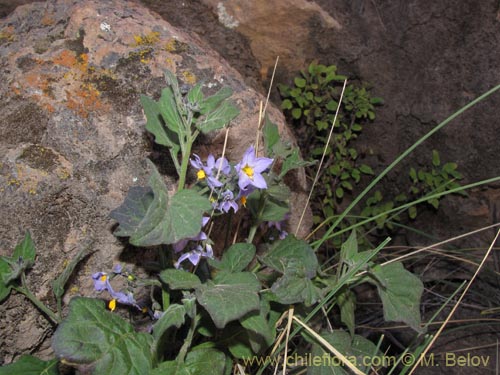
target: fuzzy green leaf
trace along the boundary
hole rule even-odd
[[[171,268],[165,270],[160,273],[160,279],[164,282],[169,285],[170,289],[174,290],[178,290],[193,289],[201,285],[201,281],[196,275],[186,271],[178,269]]]
[[[253,259],[256,253],[256,249],[254,245],[249,243],[236,243],[229,247],[224,253],[220,262],[214,265],[217,268],[231,273],[243,271],[250,263]]]
[[[294,169],[300,168],[308,166],[315,164],[315,161],[305,161],[301,158],[299,154],[299,150],[295,147],[292,152],[289,156],[285,158],[282,164],[282,168],[280,173],[279,178],[283,178],[288,172]]]
[[[171,304],[164,313],[161,317],[153,326],[153,335],[154,339],[158,341],[161,337],[169,328],[174,327],[180,328],[184,324],[185,320],[186,311],[184,305],[175,304]]]
[[[294,108],[291,112],[293,118],[296,119],[300,119],[300,118],[302,115],[302,110],[299,108]]]
[[[210,280],[196,289],[196,296],[198,301],[209,313],[216,326],[221,329],[225,327],[228,322],[239,319],[251,311],[259,309],[260,305],[258,293],[260,290],[261,286],[254,274],[246,272],[232,273],[222,271],[215,276],[214,281]]]
[[[226,125],[232,120],[239,114],[239,109],[233,104],[227,101],[224,101],[216,108],[212,111],[206,113],[205,117],[198,121],[196,124],[197,129],[206,134],[212,131],[222,128]]]
[[[211,206],[208,200],[191,190],[186,189],[179,191],[169,199],[168,191],[162,178],[153,163],[149,162],[152,169],[152,174],[149,181],[154,197],[144,214],[144,202],[150,198],[144,197],[138,200],[127,200],[117,209],[113,211],[112,217],[118,220],[120,224],[125,223],[124,231],[119,228],[115,235],[122,236],[130,236],[130,243],[136,246],[152,246],[162,244],[171,244],[183,239],[195,236],[200,232],[203,212],[209,211]],[[138,211],[133,211],[138,208]]]
[[[214,349],[198,349],[192,351],[187,354],[186,359],[184,363],[180,363],[176,361],[171,361],[163,362],[151,372],[147,375],[221,375],[225,374],[226,359],[223,353]]]
[[[252,350],[256,353],[271,346],[274,341],[276,331],[270,325],[268,321],[261,315],[257,313],[254,313],[247,316],[240,320],[241,325],[246,329],[248,334],[250,343],[252,347]]]
[[[44,361],[30,355],[22,355],[16,362],[0,367],[0,375],[11,375],[15,374],[24,375],[58,375],[59,373],[57,366],[58,360],[54,359],[49,361]]]
[[[359,170],[364,174],[366,174],[373,175],[374,173],[371,167],[367,165],[363,164],[359,166]]]
[[[294,80],[294,84],[297,86],[295,87],[304,88],[306,84],[306,80],[302,78],[296,77]]]
[[[128,236],[132,236],[146,215],[146,214],[154,199],[154,195],[152,189],[149,187],[135,186],[130,188],[123,204],[119,207],[110,213],[110,217],[120,223],[119,227],[115,230],[114,235],[121,237]]]
[[[335,348],[349,359],[350,357],[356,363],[358,368],[363,372],[367,371],[370,367],[363,367],[363,361],[371,357],[380,355],[374,343],[361,336],[357,335],[352,336],[346,331],[336,330],[330,333],[322,333],[321,336]],[[332,353],[328,352],[319,344],[318,344],[311,339],[309,340],[314,342],[311,353],[312,358],[322,358],[325,360],[318,366],[312,366],[308,367],[307,375],[347,375],[351,373],[341,366],[341,362]]]
[[[273,147],[280,141],[280,137],[277,125],[273,123],[269,120],[268,115],[265,118],[265,123],[263,127],[262,131],[264,142],[266,153],[269,156],[273,156]]]
[[[52,346],[57,357],[71,363],[90,365],[94,368],[94,373],[102,375],[111,375],[116,374],[139,375],[148,374],[152,367],[153,357],[152,351],[153,337],[148,334],[135,332],[134,327],[117,315],[106,310],[104,301],[93,299],[77,297],[70,302],[68,316],[58,327],[54,335]]]
[[[351,336],[354,336],[355,328],[355,318],[356,298],[354,293],[350,289],[347,289],[338,295],[337,300],[338,306],[339,304],[340,312],[341,322],[345,324],[350,332]]]
[[[8,280],[11,273],[11,269],[6,261],[1,257],[0,258],[0,303],[9,296],[12,287],[5,282],[4,280]]]
[[[383,266],[378,265],[374,267],[372,271],[378,282],[376,284],[378,291],[383,303],[384,317],[386,321],[405,322],[416,331],[421,332],[420,302],[423,291],[423,285],[421,280],[416,276],[404,268],[402,263],[398,262],[394,262]]]
[[[206,98],[200,103],[200,114],[206,114],[216,109],[223,101],[231,96],[233,92],[230,87],[222,87],[218,92],[213,95]]]
[[[308,278],[313,278],[316,274],[318,266],[318,261],[315,253],[307,242],[298,239],[294,236],[290,234],[283,240],[274,242],[270,250],[261,260],[266,265],[281,273],[286,273],[286,270],[300,264],[304,271],[304,276]]]
[[[321,290],[314,285],[310,279],[301,275],[293,274],[296,272],[287,272],[272,285],[271,290],[276,297],[276,301],[282,304],[289,304],[304,303],[305,306],[310,306],[317,302],[321,297]]]

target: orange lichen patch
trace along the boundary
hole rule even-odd
[[[158,32],[150,32],[144,35],[134,35],[133,37],[135,42],[135,46],[142,46],[146,45],[151,46],[159,42],[160,40],[160,33]]]
[[[184,80],[186,84],[194,85],[197,81],[197,79],[195,75],[191,72],[187,71],[183,71],[182,74]]]
[[[89,112],[94,111],[102,110],[106,108],[106,105],[101,101],[100,97],[101,93],[97,90],[93,84],[88,83],[86,84],[82,84],[79,89],[72,92],[66,90],[66,106],[73,111],[83,118],[88,118]]]
[[[60,65],[69,68],[75,68],[81,71],[81,72],[86,73],[88,69],[88,55],[84,53],[76,56],[74,52],[69,50],[63,50],[58,56],[54,58],[53,62],[58,65]]]

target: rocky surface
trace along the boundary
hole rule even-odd
[[[145,121],[139,101],[140,94],[158,97],[164,82],[163,72],[167,68],[175,72],[183,84],[191,85],[198,81],[206,82],[206,90],[214,92],[222,86],[230,86],[234,91],[233,99],[242,111],[240,115],[230,126],[227,157],[236,161],[255,139],[259,104],[265,98],[247,86],[240,75],[194,34],[190,35],[174,27],[141,5],[119,1],[80,1],[62,0],[43,3],[34,3],[20,7],[0,23],[0,64],[2,71],[0,98],[3,104],[0,120],[0,254],[6,256],[29,228],[36,244],[38,255],[36,266],[29,275],[29,283],[38,297],[53,307],[50,283],[81,248],[90,245],[95,252],[81,265],[77,277],[71,281],[66,299],[78,294],[91,295],[92,286],[90,275],[97,270],[109,269],[119,256],[123,260],[134,256],[123,252],[124,244],[111,235],[114,223],[108,216],[110,211],[120,205],[130,186],[146,183],[149,174],[145,160],[150,157],[167,176],[167,185],[174,187],[173,170],[166,151],[154,146],[144,127]],[[43,357],[50,352],[48,337],[52,331],[47,323],[22,296],[12,295],[0,308],[1,347],[0,362],[9,362],[23,352],[36,352]],[[201,139],[195,151],[203,155],[212,152],[221,154],[223,136]],[[281,129],[283,137],[294,141],[279,110],[270,104],[268,114]],[[299,192],[304,188],[304,174],[295,181],[295,190]],[[292,197],[298,217],[300,212],[297,206],[302,198]],[[139,265],[148,259],[147,252],[140,255]]]

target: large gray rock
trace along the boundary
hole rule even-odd
[[[230,86],[236,93],[232,96],[242,113],[230,126],[227,156],[235,161],[255,139],[259,105],[265,98],[245,85],[241,76],[194,35],[185,34],[142,6],[121,1],[78,1],[62,0],[22,6],[0,23],[0,61],[2,72],[0,98],[3,103],[0,120],[0,255],[7,255],[30,228],[38,253],[36,265],[29,275],[29,282],[37,296],[49,305],[54,306],[50,283],[81,248],[90,245],[95,252],[81,267],[76,278],[71,281],[68,297],[79,294],[90,295],[92,288],[90,275],[97,270],[109,269],[121,253],[123,261],[134,252],[122,254],[124,245],[112,235],[114,222],[108,216],[109,212],[121,204],[130,186],[146,183],[149,174],[145,161],[149,156],[167,176],[167,185],[173,189],[175,185],[173,171],[167,151],[154,146],[145,129],[145,120],[139,100],[140,93],[157,97],[165,83],[163,75],[165,68],[174,71],[182,83],[206,82],[206,90],[214,92],[222,86]],[[51,331],[47,323],[23,297],[16,295],[0,306],[1,349],[0,360],[7,363],[23,352],[37,351],[42,357],[50,352],[47,339]],[[211,152],[221,154],[223,135],[201,139],[197,149],[201,156]],[[306,176],[301,172],[294,179],[293,213],[299,216]],[[294,141],[279,110],[270,105],[267,112],[272,120],[279,125],[283,137]],[[141,250],[139,265],[153,256]]]

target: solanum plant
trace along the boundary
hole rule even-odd
[[[53,338],[53,348],[58,361],[99,375],[116,374],[231,374],[234,365],[244,366],[244,359],[271,354],[270,349],[277,342],[283,314],[294,304],[297,315],[307,323],[321,307],[340,311],[342,329],[324,334],[326,340],[340,341],[345,349],[375,355],[379,351],[374,344],[355,334],[355,286],[366,282],[376,285],[383,304],[385,319],[392,321],[403,321],[420,332],[419,302],[423,289],[421,281],[397,262],[383,266],[376,264],[376,255],[387,241],[374,250],[358,251],[355,231],[343,246],[335,273],[321,272],[317,254],[307,242],[286,232],[284,223],[290,212],[288,202],[290,191],[283,180],[289,171],[309,164],[300,158],[298,150],[280,139],[277,126],[266,118],[262,130],[263,146],[261,151],[250,144],[239,160],[229,160],[223,155],[209,155],[205,160],[192,152],[197,135],[225,128],[240,112],[230,100],[231,90],[225,87],[209,97],[204,94],[200,82],[183,95],[174,74],[166,72],[167,87],[162,91],[159,101],[143,96],[141,100],[147,119],[146,128],[154,137],[155,142],[166,147],[179,175],[176,191],[171,194],[155,165],[149,161],[150,176],[148,186],[132,186],[122,205],[111,212],[110,216],[119,223],[114,235],[128,239],[139,253],[144,247],[158,250],[157,265],[158,273],[147,278],[141,277],[129,266],[118,264],[111,270],[94,270],[92,277],[98,298],[73,298],[64,319],[54,321],[58,325]],[[0,260],[0,293],[5,298],[19,276],[23,276],[35,260],[34,245],[27,256],[17,249],[12,257]],[[210,225],[220,218],[238,212],[249,224],[241,226],[239,237],[246,240],[229,244],[211,241]],[[59,373],[54,363],[23,356],[20,361],[3,368],[9,371],[25,367],[50,368],[47,373]],[[133,314],[142,314],[149,322],[146,330],[138,331],[129,319],[122,318],[117,312],[128,309]],[[264,371],[265,363],[258,367],[248,368],[246,372]],[[324,349],[315,343],[312,350],[319,353]],[[150,298],[141,298],[146,288]]]

